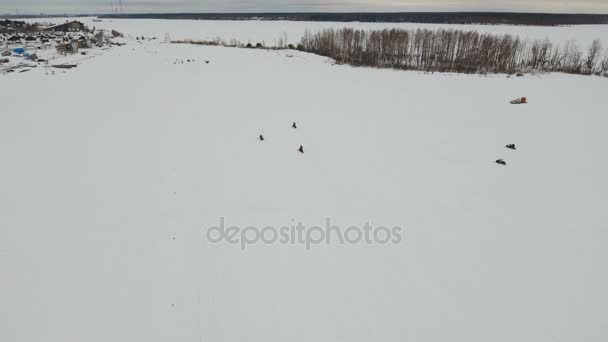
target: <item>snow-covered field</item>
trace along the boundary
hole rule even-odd
[[[267,45],[271,45],[277,40],[287,35],[288,42],[296,44],[307,30],[313,31],[334,27],[349,27],[365,29],[402,28],[408,29],[425,28],[431,29],[449,28],[501,34],[510,34],[519,36],[525,39],[549,39],[556,43],[563,43],[569,40],[575,40],[584,48],[588,47],[594,39],[599,38],[608,46],[608,25],[584,25],[553,27],[535,26],[483,25],[457,25],[401,23],[315,22],[279,21],[216,21],[194,20],[104,19],[102,22],[95,22],[96,18],[85,17],[76,19],[84,22],[87,26],[102,29],[114,29],[135,36],[149,36],[154,35],[162,39],[168,34],[174,40],[194,39],[209,40],[220,37],[226,40],[236,39],[244,43],[263,42]],[[75,18],[57,18],[41,20],[59,23]],[[42,19],[29,19],[31,23]]]
[[[271,39],[275,31],[263,26],[296,27],[288,36],[294,39],[307,23],[140,21],[95,22],[134,35],[155,35],[162,39],[116,47],[83,62],[77,69],[47,74],[43,68],[0,76],[1,111],[0,118],[0,340],[5,341],[383,341],[445,342],[568,341],[603,342],[608,339],[608,249],[608,189],[607,78],[553,74],[520,77],[431,74],[338,66],[321,57],[294,52],[162,44],[166,32],[174,39],[208,37]],[[323,225],[327,216],[339,227],[365,224],[403,227],[403,241],[397,244],[315,245],[308,252],[302,245],[257,244],[246,247],[206,241],[207,228],[218,224],[222,216],[228,225],[289,226],[292,218],[307,225]],[[590,40],[607,36],[608,26],[560,28],[510,28],[532,35]],[[514,106],[508,100],[527,95],[528,105]],[[517,152],[504,148],[509,142],[518,145]],[[507,167],[493,163],[504,157]],[[498,31],[509,27],[481,27]],[[188,31],[200,25],[200,34]]]

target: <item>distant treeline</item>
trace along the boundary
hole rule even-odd
[[[391,12],[389,13],[177,13],[155,14],[125,14],[103,15],[102,18],[168,19],[217,20],[278,20],[301,21],[342,22],[355,22],[420,23],[465,24],[497,24],[554,26],[561,25],[608,24],[608,14],[561,14],[539,13],[507,13],[485,12]]]
[[[575,41],[570,41],[562,46],[554,44],[548,40],[538,40],[530,41],[511,36],[450,29],[429,30],[425,29],[410,30],[398,29],[370,30],[358,30],[350,28],[326,29],[316,32],[306,32],[297,48],[303,51],[329,57],[339,62],[352,65],[414,70],[471,73],[514,73],[536,70],[562,72],[580,74],[597,74],[608,75],[608,50],[603,52],[600,40],[595,40],[590,46],[583,49]]]
[[[13,33],[30,32],[34,32],[38,31],[38,24],[30,24],[23,21],[13,21],[8,19],[2,20],[0,18],[0,33]]]
[[[220,37],[210,40],[182,40],[170,41],[174,43],[244,48],[273,49],[294,49],[331,58],[340,64],[409,70],[468,73],[502,73],[511,74],[535,71],[558,72],[589,75],[594,74],[608,77],[608,49],[603,50],[600,39],[594,40],[589,47],[581,48],[576,41],[571,40],[562,45],[554,44],[548,40],[525,40],[506,34],[502,35],[450,29],[429,30],[425,29],[410,30],[396,29],[372,30],[358,30],[350,28],[326,29],[315,32],[306,32],[297,46],[287,43],[286,34],[274,40],[274,45],[266,45],[262,42],[245,44],[235,39],[228,41]]]

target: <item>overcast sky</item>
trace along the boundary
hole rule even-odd
[[[546,12],[594,13],[608,13],[608,0],[330,0],[326,1],[314,0],[122,0],[123,13],[163,12],[283,12],[306,11],[513,11]],[[21,13],[36,14],[41,13],[50,14],[71,13],[111,13],[113,8],[119,7],[120,0],[0,0],[0,13],[11,14]]]

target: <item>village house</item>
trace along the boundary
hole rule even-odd
[[[67,53],[74,53],[78,52],[79,48],[79,45],[77,41],[73,41],[75,42],[71,42],[58,44],[56,46],[57,51],[64,54]]]
[[[85,30],[85,25],[81,22],[77,21],[73,21],[71,22],[67,22],[63,24],[53,26],[46,29],[45,31],[64,32],[80,32]]]
[[[78,44],[78,47],[82,49],[89,48],[91,47],[91,43],[89,38],[85,36],[76,36],[72,38],[72,42],[74,42]]]
[[[20,42],[23,38],[17,35],[15,35],[10,37],[6,40],[9,42]]]

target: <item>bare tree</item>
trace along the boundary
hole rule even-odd
[[[601,43],[599,39],[595,39],[588,50],[587,60],[586,63],[586,67],[589,73],[593,73],[596,71],[596,67],[599,59],[600,59],[600,56],[602,48]]]
[[[608,48],[606,48],[603,59],[602,60],[600,64],[601,64],[601,71],[604,76],[608,77]]]
[[[607,72],[608,56],[601,58],[601,45],[599,40],[595,40],[587,52],[587,59],[583,59],[583,52],[575,41],[569,41],[562,46],[552,44],[549,40],[536,40],[532,42],[508,35],[501,35],[449,29],[430,30],[426,29],[407,30],[399,29],[369,30],[357,30],[351,28],[325,29],[314,33],[307,30],[297,48],[301,50],[333,58],[336,62],[360,66],[382,67],[413,70],[494,73],[512,73],[530,70],[541,70],[574,73],[583,73],[595,71]]]

